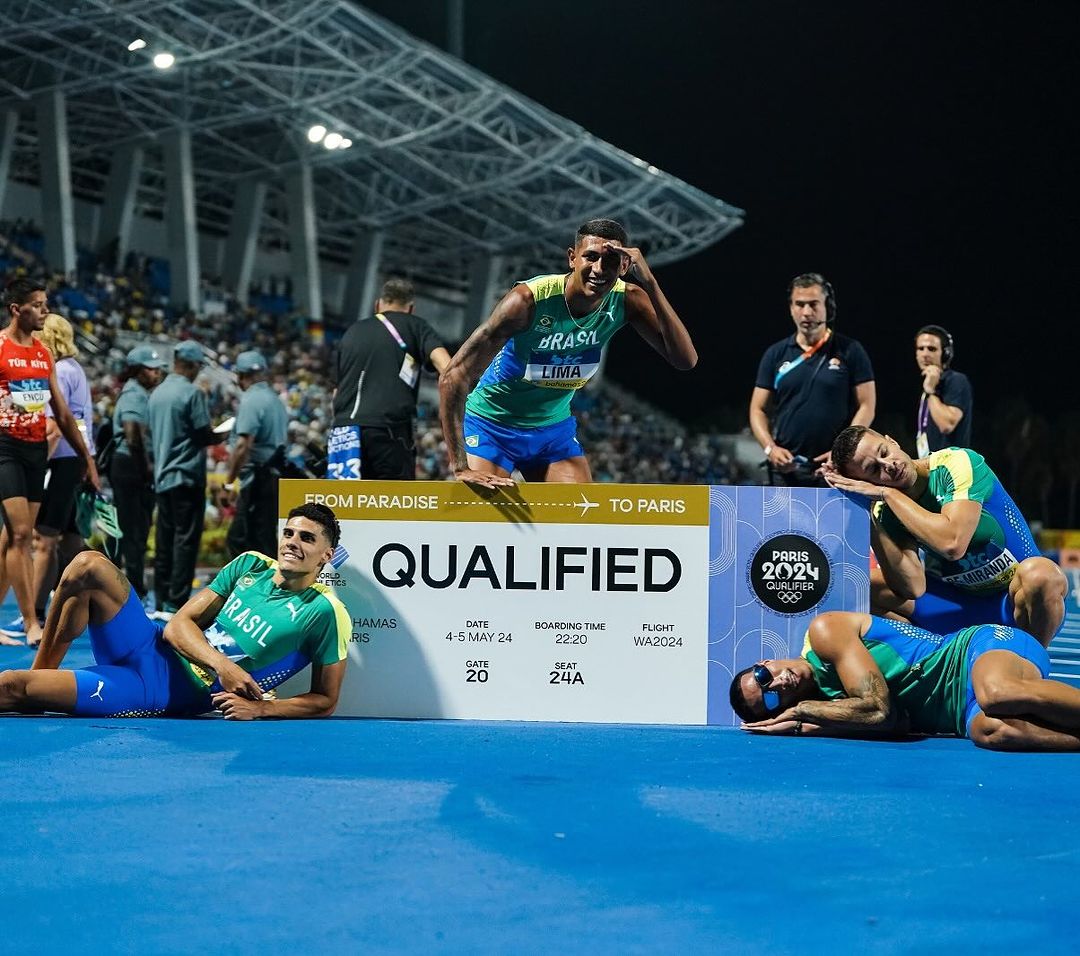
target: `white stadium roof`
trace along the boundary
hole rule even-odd
[[[544,270],[584,217],[603,214],[624,218],[636,241],[648,241],[650,261],[661,264],[677,261],[714,243],[741,224],[743,212],[591,135],[585,130],[349,1],[315,0],[6,0],[0,42],[0,108],[21,111],[10,176],[31,184],[41,180],[32,99],[54,88],[64,91],[73,188],[80,198],[101,202],[113,154],[128,143],[148,147],[137,196],[137,214],[161,218],[166,194],[162,137],[182,123],[192,131],[198,227],[215,235],[227,233],[237,186],[245,179],[263,179],[270,185],[259,242],[266,248],[288,247],[284,176],[304,158],[313,165],[319,252],[330,259],[346,260],[358,231],[383,229],[386,261],[453,288],[466,285],[470,260],[495,253],[518,275]],[[309,141],[306,133],[316,123],[352,143],[347,149]],[[171,70],[154,67],[154,56],[167,51],[176,58]]]

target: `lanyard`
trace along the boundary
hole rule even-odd
[[[801,355],[793,361],[784,363],[778,370],[774,379],[774,391],[778,386],[780,381],[784,376],[815,355],[825,344],[831,337],[832,331],[828,330],[824,336],[812,347],[803,351]]]
[[[384,326],[392,336],[402,350],[406,350],[407,346],[394,325],[388,320],[384,314],[380,313],[375,316]]]
[[[925,434],[929,423],[929,406],[928,397],[924,392],[920,399],[917,421],[917,434]]]

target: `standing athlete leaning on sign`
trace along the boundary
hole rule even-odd
[[[541,276],[516,284],[460,349],[440,379],[440,413],[452,471],[457,479],[487,487],[514,484],[509,476],[515,468],[529,481],[589,482],[593,479],[569,408],[574,391],[583,387],[599,368],[604,345],[627,323],[674,367],[685,371],[696,366],[697,354],[688,331],[665,296],[639,248],[629,247],[626,231],[614,220],[594,219],[578,228],[574,246],[567,250],[569,273]]]
[[[51,404],[56,425],[85,464],[87,481],[97,489],[101,489],[94,460],[59,389],[50,353],[35,336],[43,327],[48,310],[47,296],[43,282],[17,277],[5,287],[4,306],[10,323],[0,334],[0,499],[9,543],[4,562],[0,563],[0,596],[11,584],[24,622],[27,643],[32,646],[41,640],[41,628],[36,620],[32,590],[33,569],[30,550],[32,533],[43,496],[47,461],[46,404]],[[0,643],[14,643],[0,635]]]

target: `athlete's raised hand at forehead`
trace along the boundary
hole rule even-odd
[[[609,241],[604,244],[603,249],[604,253],[612,251],[621,255],[624,261],[620,270],[620,275],[624,278],[630,278],[642,285],[653,283],[655,279],[645,259],[643,251],[638,247],[625,247]]]

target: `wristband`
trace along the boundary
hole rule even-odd
[[[773,444],[769,444],[763,449],[763,453],[766,458],[768,458],[773,450],[774,446]]]
[[[924,394],[928,397],[932,397],[936,395],[936,391],[930,392],[928,392],[924,390]]]

